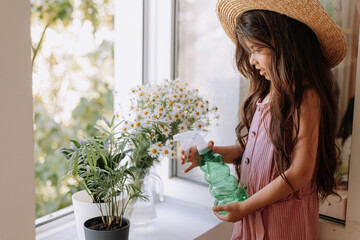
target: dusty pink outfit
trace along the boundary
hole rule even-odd
[[[297,191],[298,198],[293,194],[287,197],[254,212],[245,217],[240,221],[235,223],[232,240],[244,239],[247,240],[286,240],[310,240],[317,239],[319,203],[317,193],[315,190],[315,177],[309,184]],[[267,130],[270,123],[270,106],[259,101],[257,104],[257,108],[252,120],[247,144],[242,159],[240,184],[246,186],[248,195],[252,195],[267,185],[278,176],[273,158],[273,154],[274,148],[268,136]]]

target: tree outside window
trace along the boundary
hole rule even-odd
[[[33,84],[34,138],[34,153],[36,184],[36,217],[40,217],[65,207],[71,204],[71,195],[80,189],[76,182],[63,177],[68,163],[56,150],[62,147],[70,147],[64,145],[71,139],[93,136],[96,130],[92,126],[103,116],[111,118],[113,111],[113,59],[114,52],[113,33],[114,25],[113,0],[31,0],[31,21]]]

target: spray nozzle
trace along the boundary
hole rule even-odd
[[[179,141],[181,145],[185,152],[188,152],[189,148],[193,145],[196,145],[199,153],[204,152],[204,150],[208,148],[208,146],[204,139],[202,135],[202,132],[198,131],[190,131],[182,133],[181,133],[174,135],[174,141]]]

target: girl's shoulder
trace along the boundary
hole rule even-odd
[[[301,100],[300,109],[304,108],[307,109],[314,109],[320,110],[321,104],[319,93],[313,88],[312,88],[309,87],[304,89],[303,95]]]
[[[308,130],[311,132],[314,128],[320,124],[321,115],[321,103],[320,98],[318,93],[315,89],[311,88],[307,88],[303,93],[303,94],[300,105],[299,114],[299,119],[301,128],[299,134],[301,135],[302,130]]]

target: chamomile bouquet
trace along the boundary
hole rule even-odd
[[[206,131],[213,121],[217,123],[219,118],[218,109],[215,105],[210,105],[209,101],[200,95],[198,89],[191,89],[188,83],[175,79],[177,80],[166,80],[161,84],[150,84],[139,86],[130,90],[130,113],[127,119],[123,121],[121,128],[125,131],[138,131],[144,139],[133,146],[136,150],[133,153],[131,160],[134,166],[147,170],[163,156],[172,159],[176,158],[175,145],[173,139],[175,134],[191,130],[195,130]]]

